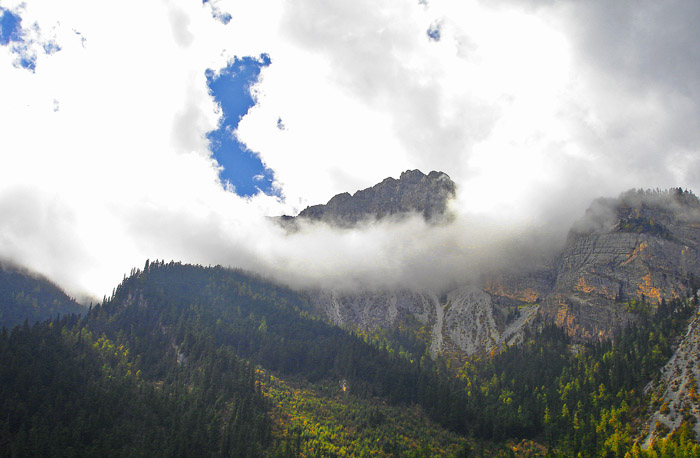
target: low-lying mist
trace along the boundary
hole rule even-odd
[[[466,283],[478,283],[483,275],[493,271],[534,269],[549,261],[563,244],[567,232],[553,233],[541,226],[511,225],[479,215],[456,214],[450,223],[432,224],[416,213],[396,218],[387,218],[376,221],[367,221],[353,228],[337,228],[325,223],[298,221],[299,230],[290,233],[275,227],[268,228],[267,250],[259,256],[261,261],[253,270],[298,289],[330,288],[346,292],[362,290],[378,291],[390,289],[431,290],[442,293]]]

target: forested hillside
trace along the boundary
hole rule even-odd
[[[3,448],[6,455],[75,456],[130,456],[143,453],[153,456],[301,456],[319,440],[295,420],[296,403],[286,407],[279,395],[280,382],[271,386],[271,373],[296,380],[303,385],[336,386],[322,390],[329,403],[334,396],[341,396],[354,421],[365,429],[387,415],[388,404],[408,406],[416,402],[427,406],[434,387],[440,386],[438,373],[391,352],[375,348],[360,338],[306,315],[304,298],[289,290],[237,271],[177,264],[152,263],[142,271],[135,271],[116,289],[113,297],[92,308],[84,319],[71,318],[3,331],[1,357]],[[369,456],[371,449],[385,457],[392,446],[408,452],[412,443],[421,445],[423,456],[434,456],[433,450],[454,450],[463,439],[443,432],[436,436],[414,437],[382,434],[358,449],[354,434],[334,439],[339,450],[361,450]],[[416,409],[414,431],[427,430],[428,419]],[[343,423],[326,418],[339,429]]]
[[[697,297],[655,305],[629,303],[641,319],[612,340],[594,343],[574,342],[561,328],[543,322],[533,328],[522,343],[470,359],[466,364],[430,358],[424,344],[398,332],[354,334],[314,317],[305,296],[245,272],[156,261],[132,272],[107,300],[91,309],[84,318],[73,317],[3,330],[0,340],[0,448],[3,456],[239,456],[243,457],[424,456],[697,456],[700,452],[687,423],[667,440],[661,440],[644,452],[639,447],[650,398],[643,389],[670,357],[677,338],[697,310]]]
[[[32,274],[24,269],[0,263],[0,325],[10,328],[27,320],[29,324],[56,317],[57,315],[78,314],[84,313],[86,309],[67,296],[59,287],[39,275]]]

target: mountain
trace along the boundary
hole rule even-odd
[[[664,302],[689,296],[692,279],[700,275],[700,201],[691,193],[677,189],[666,191],[630,191],[615,199],[598,199],[569,233],[565,247],[547,263],[522,272],[510,271],[485,274],[480,282],[443,293],[436,291],[390,291],[346,293],[330,290],[311,292],[311,298],[317,312],[338,325],[366,330],[390,327],[411,327],[424,338],[432,356],[444,353],[468,356],[520,341],[526,328],[534,323],[552,322],[566,330],[568,334],[580,340],[609,339],[634,320],[643,309],[657,307]]]
[[[419,170],[409,170],[401,173],[399,179],[387,178],[373,187],[357,191],[352,195],[346,192],[336,195],[324,205],[314,205],[303,210],[295,217],[300,220],[319,221],[341,227],[352,227],[363,221],[384,219],[390,217],[396,218],[415,213],[422,215],[426,221],[435,222],[449,220],[448,202],[456,196],[456,185],[446,173],[433,171],[426,175]],[[296,218],[285,216],[282,221],[288,225],[292,225]]]
[[[62,291],[59,287],[40,275],[32,273],[25,269],[13,265],[0,263],[0,327],[12,328],[23,323],[26,319],[31,325],[35,322],[54,318],[58,315],[79,314],[86,312],[86,308],[80,305]]]
[[[543,314],[581,338],[611,337],[617,329],[632,320],[636,311],[645,307],[657,307],[661,302],[689,296],[690,279],[700,276],[700,202],[693,194],[677,189],[666,191],[630,191],[615,199],[597,200],[570,232],[566,246],[558,259],[555,283],[545,302]]]
[[[697,260],[700,203],[690,192],[672,190],[651,192],[631,191],[617,198],[597,200],[570,232],[565,247],[552,258],[523,272],[515,269],[485,274],[478,283],[462,285],[451,291],[297,291],[245,271],[156,261],[132,271],[108,298],[79,317],[74,314],[0,331],[0,456],[73,456],[398,457],[651,457],[699,456],[697,394],[699,337]],[[46,307],[52,295],[35,295],[38,307]],[[27,272],[10,284],[34,278]]]
[[[607,342],[653,315],[658,319],[670,308],[677,311],[679,300],[695,296],[700,275],[700,202],[694,194],[678,188],[667,190],[631,190],[615,198],[597,199],[570,231],[564,248],[548,262],[523,272],[509,271],[485,274],[480,284],[466,285],[444,294],[434,291],[392,291],[345,293],[329,290],[310,293],[316,312],[339,325],[372,333],[388,329],[410,329],[423,340],[427,351],[434,359],[441,355],[469,357],[527,341],[531,331],[551,322],[577,342]],[[686,431],[686,436],[700,438],[700,415],[697,409],[697,381],[700,374],[697,355],[700,351],[700,321],[678,322],[674,331],[665,328],[661,333],[672,341],[675,350],[662,370],[659,381],[650,371],[639,378],[651,380],[645,390],[652,398],[648,406],[649,416],[639,438],[647,447],[677,431]],[[686,334],[681,341],[680,329]]]

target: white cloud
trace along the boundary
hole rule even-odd
[[[629,187],[683,186],[700,189],[699,114],[696,6],[688,3],[530,2],[427,1],[219,1],[205,5],[197,1],[117,2],[108,7],[85,0],[60,2],[33,0],[22,9],[23,25],[37,23],[37,38],[56,40],[62,50],[51,55],[38,52],[35,73],[13,67],[14,55],[5,47],[0,47],[0,222],[0,257],[9,257],[60,282],[73,293],[107,294],[129,268],[155,258],[235,265],[284,277],[291,274],[295,284],[309,284],[333,271],[333,280],[354,282],[380,278],[393,285],[423,277],[430,284],[444,284],[471,275],[484,259],[483,250],[493,250],[528,224],[551,225],[558,235],[594,196],[617,193]],[[410,168],[446,171],[460,186],[458,225],[433,231],[414,221],[399,227],[383,224],[363,231],[337,232],[325,229],[290,237],[263,222],[266,214],[292,213],[328,199],[335,193],[363,188]],[[241,122],[235,134],[273,170],[287,201],[261,195],[245,200],[222,188],[204,134],[216,127],[219,115],[206,87],[205,69],[222,69],[233,56],[258,56],[264,52],[272,58],[254,89],[258,103]],[[440,23],[440,41],[431,40],[426,32]],[[516,232],[504,232],[504,221],[517,226]],[[485,227],[472,225],[475,218],[492,222]],[[17,8],[20,2],[3,1],[3,8]]]

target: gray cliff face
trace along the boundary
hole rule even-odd
[[[565,248],[555,268],[556,280],[541,309],[544,315],[576,336],[586,339],[611,337],[617,329],[634,319],[634,314],[629,312],[639,303],[654,307],[664,300],[683,297],[687,294],[689,275],[700,275],[700,204],[694,196],[673,190],[669,192],[629,192],[614,200],[596,201],[584,218],[571,231]]]
[[[666,192],[628,192],[615,199],[602,199],[594,202],[586,214],[571,230],[565,248],[546,264],[526,271],[511,271],[485,275],[479,286],[466,285],[442,295],[433,291],[385,291],[376,293],[360,292],[352,294],[324,291],[314,293],[312,299],[318,311],[339,325],[367,330],[411,326],[428,340],[431,356],[443,353],[467,355],[488,351],[521,340],[525,330],[535,322],[548,321],[565,328],[570,335],[582,340],[611,338],[623,327],[635,320],[640,308],[653,308],[662,302],[688,295],[688,280],[691,275],[700,276],[700,203],[694,195],[676,189]],[[335,198],[314,217],[325,218],[329,215],[353,215],[351,221],[357,221],[371,209],[384,208],[384,216],[399,208],[426,209],[418,204],[401,204],[393,197],[413,194],[387,190],[407,189],[399,181],[425,184],[427,176],[417,172],[405,172],[400,180],[389,179],[368,190]],[[417,202],[434,202],[430,196],[422,196]],[[336,208],[360,208],[364,210],[342,212]],[[382,206],[378,202],[385,197],[392,203]],[[438,171],[428,175],[439,179]]]
[[[456,186],[446,173],[433,171],[426,175],[418,170],[404,171],[399,179],[387,178],[377,185],[357,192],[353,195],[346,193],[336,195],[327,204],[308,207],[299,214],[297,218],[324,222],[343,227],[350,227],[364,220],[379,219],[401,214],[420,213],[427,221],[438,222],[447,217],[446,213],[448,201],[456,196]]]
[[[392,328],[400,325],[407,326],[428,337],[429,350],[432,357],[444,353],[469,355],[499,347],[505,343],[512,344],[522,339],[523,331],[536,318],[537,306],[531,305],[521,308],[519,314],[507,318],[502,308],[492,302],[490,295],[473,286],[465,286],[448,293],[441,298],[433,291],[391,291],[370,293],[346,294],[330,290],[316,291],[310,294],[312,304],[322,314],[340,326],[367,331]]]

